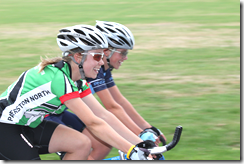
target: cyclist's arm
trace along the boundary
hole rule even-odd
[[[122,95],[117,86],[112,86],[114,87],[109,88],[109,90],[112,96],[117,103],[121,105],[126,112],[135,123],[142,129],[150,128],[151,126],[148,122],[144,120],[142,116],[137,112],[129,101]]]
[[[64,102],[65,105],[72,111],[85,123],[87,128],[96,136],[105,142],[122,151],[127,152],[128,152],[132,144],[127,141],[112,129],[106,122],[94,115],[94,114],[84,102],[79,98],[74,98]]]
[[[117,86],[112,86],[114,87],[109,88],[109,90],[111,94],[117,103],[121,105],[134,122],[142,129],[151,128],[152,126],[146,121],[143,118],[134,108],[130,102],[122,95]],[[157,138],[155,143],[158,144],[162,141],[159,140],[159,138]],[[166,141],[166,137],[162,134],[161,135]]]
[[[108,89],[105,89],[97,92],[96,93],[102,102],[105,108],[112,113],[128,128],[134,133],[137,135],[139,135],[143,130],[136,124],[135,123],[127,114],[123,108],[114,100],[110,93]]]
[[[136,144],[143,141],[141,139],[131,131],[118,119],[111,113],[104,108],[91,93],[89,95],[81,99],[86,103],[86,104],[93,112],[95,115],[104,120],[118,133],[127,140],[133,144]]]

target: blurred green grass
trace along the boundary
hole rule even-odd
[[[115,0],[97,1],[85,1],[43,0],[35,1],[31,0],[21,1],[13,0],[9,1],[3,0],[0,3],[0,58],[0,92],[4,91],[8,85],[14,81],[24,71],[38,64],[41,56],[53,57],[61,54],[56,42],[56,36],[60,28],[77,24],[87,24],[94,25],[96,20],[115,21],[126,25],[134,34],[136,41],[136,46],[129,54],[128,59],[119,70],[114,70],[113,75],[116,83],[125,96],[148,122],[162,130],[169,142],[171,141],[175,127],[179,125],[183,125],[183,132],[179,144],[169,152],[164,154],[167,160],[240,160],[240,11],[239,2],[232,0],[205,0],[200,1],[192,0],[182,1],[156,0],[148,1],[144,0],[122,1]],[[41,155],[42,160],[59,160],[58,156],[55,154]],[[113,148],[108,157],[117,156],[117,150]]]

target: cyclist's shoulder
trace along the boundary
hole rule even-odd
[[[58,79],[62,78],[63,79],[65,75],[68,79],[72,80],[71,79],[71,68],[69,64],[65,62],[61,65],[60,66],[60,62],[58,63],[49,65],[44,68],[44,71],[51,75],[52,73],[53,77],[54,77]]]
[[[75,81],[75,85],[80,89],[85,90],[89,88],[88,82],[85,80],[81,79],[77,81]]]

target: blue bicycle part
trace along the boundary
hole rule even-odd
[[[116,157],[106,158],[108,159],[102,159],[105,160],[121,160],[120,156],[114,156]],[[124,157],[127,161],[126,155],[124,155]]]
[[[105,160],[121,160],[120,156],[114,156],[116,157],[106,158],[108,159],[102,159]],[[157,160],[165,160],[165,158],[162,154],[162,157]],[[126,157],[126,155],[124,155],[124,157],[127,161],[128,159]]]

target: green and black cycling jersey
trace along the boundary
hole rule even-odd
[[[63,103],[68,100],[79,97],[83,97],[91,93],[90,89],[86,81],[82,80],[75,82],[72,81],[71,76],[71,68],[69,64],[63,61],[58,62],[58,63],[46,66],[43,71],[39,73],[39,65],[33,68],[28,70],[21,74],[17,81],[10,85],[5,92],[0,95],[0,122],[4,123],[21,125],[28,126],[34,128],[38,126],[43,120],[45,115],[49,113],[55,114],[59,114],[63,112],[66,107]]]

